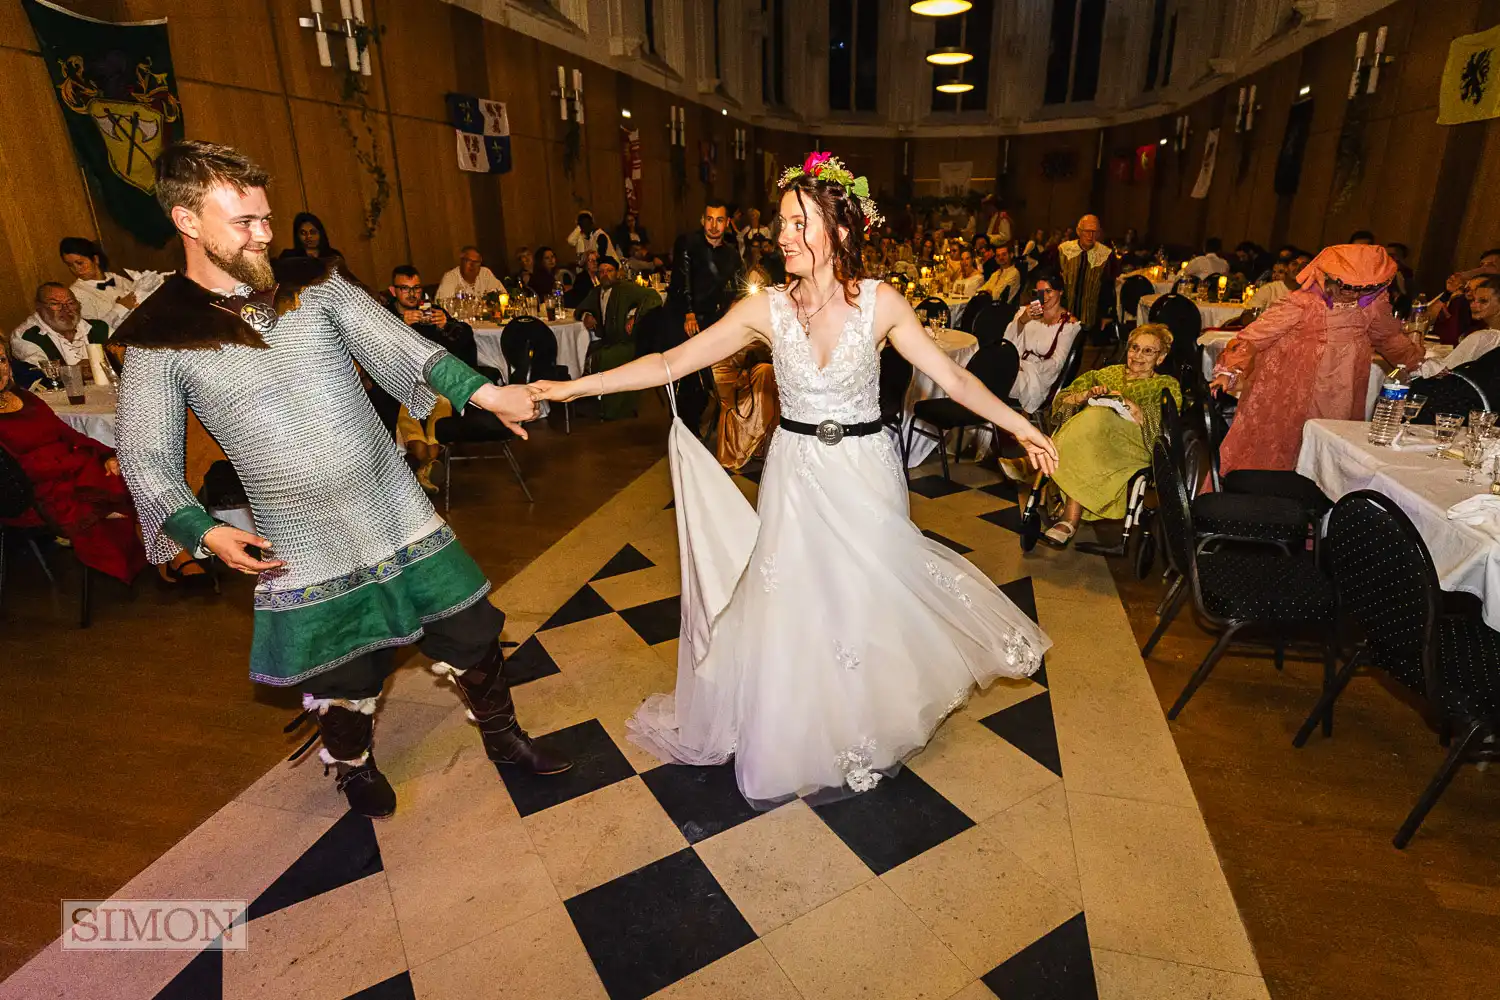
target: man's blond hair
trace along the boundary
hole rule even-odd
[[[232,186],[239,194],[251,189],[267,187],[269,174],[250,158],[232,147],[198,140],[184,140],[172,144],[161,154],[156,165],[156,194],[158,202],[169,216],[174,207],[182,206],[197,214],[201,213],[206,196],[213,187],[221,185]]]

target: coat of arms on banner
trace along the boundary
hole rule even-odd
[[[446,97],[450,118],[456,133],[458,166],[461,170],[485,173],[505,173],[511,170],[511,150],[507,109],[504,103],[463,94],[449,93]]]

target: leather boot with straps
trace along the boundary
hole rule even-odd
[[[557,774],[570,769],[572,764],[539,748],[519,724],[509,686],[503,675],[503,663],[499,642],[490,645],[482,661],[460,674],[447,664],[434,665],[434,669],[447,674],[453,679],[472,719],[478,727],[489,759],[497,766],[519,766],[541,775]]]

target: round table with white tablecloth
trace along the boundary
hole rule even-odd
[[[940,296],[949,309],[949,327],[955,329],[959,327],[966,308],[972,298],[968,296],[961,297],[944,295]]]
[[[945,391],[923,372],[916,370],[907,391],[900,431],[903,441],[907,437],[913,417],[914,407],[921,400],[946,396]],[[959,365],[964,367],[977,351],[979,342],[973,335],[951,328],[940,330],[934,341]],[[908,456],[908,467],[915,467],[923,463],[935,448],[935,441],[919,436],[912,436],[911,452]]]
[[[1212,303],[1195,299],[1191,299],[1199,310],[1203,329],[1207,330],[1220,327],[1241,315],[1248,308],[1245,304],[1237,302],[1221,303]],[[1147,296],[1143,296],[1139,303],[1137,313],[1137,324],[1143,325],[1149,322],[1150,306],[1162,296],[1157,294]]]
[[[1117,315],[1123,316],[1123,306],[1121,295],[1125,279],[1136,276],[1143,276],[1152,282],[1153,294],[1159,296],[1171,292],[1175,287],[1177,279],[1153,279],[1149,269],[1137,270],[1121,274],[1116,280]]]
[[[571,378],[576,380],[582,376],[588,349],[592,339],[589,332],[582,322],[570,318],[548,323],[557,340],[558,347],[557,362],[567,368]],[[509,368],[504,359],[500,344],[504,325],[486,321],[476,321],[471,324],[474,331],[479,363],[484,366],[496,368],[509,377]]]
[[[69,404],[66,393],[59,391],[34,391],[36,397],[45,403],[66,423],[74,429],[110,448],[115,448],[115,417],[117,398],[116,389],[111,386],[87,385],[85,389],[85,402],[80,405]]]

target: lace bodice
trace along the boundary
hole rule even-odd
[[[775,375],[782,414],[793,420],[810,423],[834,420],[847,425],[879,420],[879,358],[875,349],[873,326],[878,280],[867,279],[860,282],[856,308],[848,317],[826,368],[818,370],[808,338],[796,317],[796,308],[785,290],[769,289]]]

